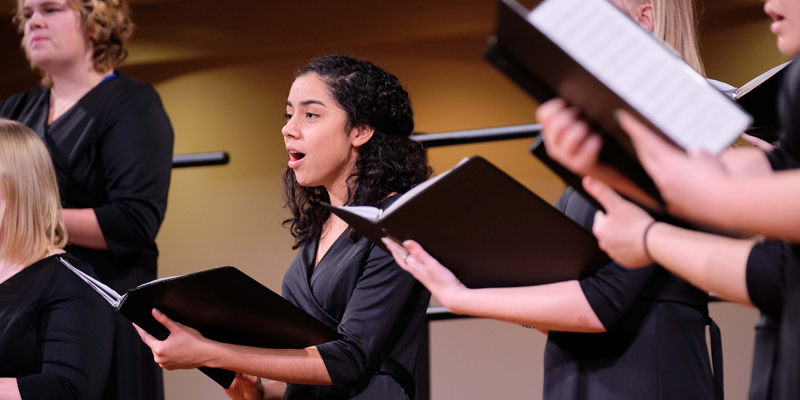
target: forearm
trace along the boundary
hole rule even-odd
[[[332,385],[332,381],[322,358],[315,346],[303,349],[267,349],[212,342],[209,360],[205,364],[210,367],[226,369],[277,381],[313,385]]]
[[[796,200],[800,194],[800,171],[780,171],[767,176],[747,177],[728,179],[710,187],[708,193],[710,199],[697,214],[700,221],[734,231],[762,234],[780,240],[800,242],[800,209]]]
[[[101,230],[97,218],[93,209],[63,209],[62,216],[67,230],[69,243],[79,246],[97,250],[110,250]]]
[[[18,388],[17,379],[13,378],[0,378],[0,400],[21,400],[21,396]]]
[[[657,223],[651,227],[647,235],[647,248],[654,261],[671,272],[704,291],[711,292],[720,297],[730,301],[748,305],[752,305],[747,291],[746,276],[747,261],[755,241],[729,238],[689,230],[662,223]]]
[[[551,284],[513,288],[465,289],[445,305],[455,313],[495,319],[532,327],[546,331],[562,331],[592,333],[605,332],[605,329],[587,301],[578,281],[568,281]]]

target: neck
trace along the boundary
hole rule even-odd
[[[332,184],[324,185],[328,193],[331,205],[338,207],[344,206],[348,199],[347,179],[350,177],[355,170],[356,161],[358,154],[353,152],[346,163],[349,167],[347,168],[343,168],[343,172],[338,175]]]
[[[337,182],[329,187],[325,186],[328,193],[331,205],[338,207],[344,206],[348,199],[348,192],[346,182],[337,180]]]
[[[91,60],[78,63],[73,63],[63,68],[55,69],[49,72],[53,80],[52,93],[61,98],[70,98],[88,90],[96,86],[106,77],[112,74],[113,70],[102,72],[96,70]]]

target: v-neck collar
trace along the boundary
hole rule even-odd
[[[115,70],[113,74],[105,78],[99,83],[88,91],[82,96],[68,109],[57,118],[48,124],[51,104],[50,102],[52,88],[46,88],[45,122],[45,128],[48,132],[52,126],[61,121],[69,114],[73,114],[80,104],[82,103],[107,82],[111,80],[106,78],[113,77],[118,77],[119,73]]]
[[[344,230],[331,245],[319,261],[319,263],[316,263],[316,259],[319,249],[319,240],[315,240],[313,243],[313,254],[310,265],[311,266],[311,270],[309,274],[309,278],[317,268],[319,268],[332,252],[333,249],[339,245],[343,237],[347,237],[349,239],[350,226],[348,225]]]

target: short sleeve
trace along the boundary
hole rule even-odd
[[[605,328],[610,331],[620,322],[637,300],[651,277],[658,267],[654,265],[629,271],[616,263],[610,263],[591,275],[579,281],[580,285],[589,304]]]
[[[142,85],[127,92],[114,107],[107,128],[102,134],[100,140],[108,203],[94,209],[102,232],[112,252],[117,256],[135,251],[154,242],[166,210],[170,179],[174,136],[172,128],[158,95],[151,87]]]
[[[358,281],[349,301],[338,329],[343,339],[322,344],[317,346],[331,378],[335,391],[354,385],[367,372],[371,361],[377,358],[384,344],[389,337],[398,318],[404,310],[409,298],[417,282],[411,275],[400,268],[389,254],[373,245],[362,275]]]
[[[754,305],[764,314],[774,319],[780,319],[783,307],[783,300],[789,263],[787,244],[771,241],[765,241],[753,247],[747,260],[746,273],[746,283],[749,297]]]
[[[771,167],[774,171],[779,171],[791,169],[795,169],[800,168],[800,161],[793,156],[787,152],[784,146],[780,146],[767,154],[767,158],[770,163]]]
[[[97,294],[65,268],[54,280],[52,289],[44,301],[39,334],[42,348],[41,373],[16,379],[22,400],[94,400],[99,399],[104,388],[113,352],[114,320],[113,309]]]

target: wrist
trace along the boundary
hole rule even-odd
[[[652,232],[653,228],[657,225],[659,221],[653,220],[645,227],[642,238],[642,242],[644,254],[650,263],[656,263],[655,259],[652,254],[649,247],[648,238],[652,236]]]
[[[227,351],[222,344],[205,338],[199,353],[204,355],[204,358],[201,365],[212,368],[225,368],[225,355]]]
[[[463,313],[465,303],[468,299],[469,293],[471,289],[468,288],[462,284],[459,284],[459,286],[448,291],[443,297],[438,299],[442,302],[442,305],[454,313],[459,314]]]

